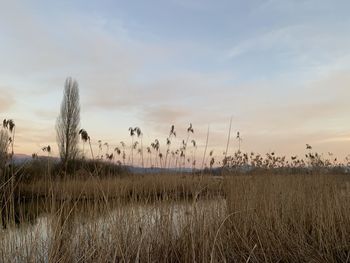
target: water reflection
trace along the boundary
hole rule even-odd
[[[0,241],[3,251],[11,251],[14,257],[29,258],[30,254],[49,262],[71,262],[70,258],[60,259],[61,255],[70,256],[74,255],[74,246],[78,245],[82,240],[109,239],[111,233],[116,234],[122,239],[127,239],[137,235],[142,239],[152,236],[160,230],[169,232],[159,234],[175,236],[179,236],[190,229],[190,224],[197,222],[205,222],[204,217],[210,222],[210,216],[224,215],[226,211],[226,201],[221,198],[214,199],[200,200],[196,202],[182,201],[164,201],[145,203],[127,203],[116,200],[111,202],[83,200],[78,202],[69,200],[49,202],[39,199],[21,203],[18,207],[18,226],[0,230]],[[92,233],[99,236],[90,237]]]

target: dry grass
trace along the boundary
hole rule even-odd
[[[45,214],[38,218],[38,223],[33,226],[24,226],[16,230],[5,230],[0,237],[0,258],[2,262],[189,262],[345,262],[350,260],[350,200],[349,177],[342,175],[298,175],[228,176],[220,180],[207,177],[184,177],[173,175],[149,175],[110,179],[78,179],[55,182],[53,187],[56,196],[70,196],[75,198],[57,198],[54,202],[46,196],[43,203],[51,203]],[[42,191],[46,193],[44,181],[31,185],[31,194]],[[90,196],[82,200],[76,197]]]
[[[293,176],[269,176],[237,177],[228,181],[226,185],[227,191],[228,213],[242,211],[230,218],[227,230],[228,239],[235,241],[229,245],[231,250],[238,254],[246,257],[251,254],[251,260],[258,262],[262,261],[275,262],[279,261],[300,262],[345,262],[349,260],[350,250],[350,190],[345,186],[349,184],[350,180],[349,176],[339,175],[297,175]]]
[[[80,199],[89,199],[93,200],[102,199],[117,199],[135,201],[142,201],[165,200],[170,198],[174,200],[191,199],[198,194],[202,195],[205,194],[214,196],[223,194],[222,180],[217,179],[211,176],[195,176],[188,174],[184,175],[174,174],[152,174],[148,175],[133,175],[118,177],[113,177],[101,178],[87,175],[81,176],[75,178],[70,176],[65,179],[59,179],[51,182],[43,179],[19,185],[18,190],[18,195],[24,197],[44,197],[48,195],[52,195],[58,199],[70,199],[75,200]]]

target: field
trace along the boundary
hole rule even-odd
[[[73,159],[62,156],[60,160],[51,156],[51,146],[41,148],[46,156],[33,155],[31,159],[23,163],[16,163],[13,152],[15,132],[13,120],[7,120],[1,132],[0,179],[1,199],[0,262],[214,262],[350,262],[350,190],[349,159],[343,164],[331,155],[327,158],[313,151],[311,146],[307,144],[305,158],[278,156],[273,152],[262,155],[255,153],[244,153],[239,150],[228,156],[228,144],[222,160],[205,146],[204,154],[199,165],[196,159],[196,142],[192,139],[193,129],[191,124],[187,131],[187,136],[178,149],[171,148],[171,139],[175,139],[175,131],[172,125],[166,146],[161,148],[158,138],[144,150],[140,127],[130,128],[131,145],[122,144],[111,152],[108,143],[99,142],[98,154],[94,153],[89,135],[82,129],[74,135],[77,141],[79,133],[83,149],[89,148],[90,156],[86,158],[86,151],[79,152],[78,143],[71,153],[76,155]]]
[[[128,174],[111,177],[69,176],[53,180],[40,179],[18,185],[13,214],[3,217],[9,219],[6,229],[0,230],[0,254],[1,262],[260,262],[348,262],[350,258],[350,178],[347,174],[312,173],[294,174],[265,172],[254,174],[241,174],[226,172],[219,176],[210,174],[170,173],[142,175]]]

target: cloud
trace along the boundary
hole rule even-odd
[[[225,97],[224,93],[227,93],[227,85],[228,74],[205,74],[197,72],[185,71],[180,72],[175,72],[170,76],[163,77],[161,76],[154,80],[149,80],[142,83],[137,83],[133,80],[135,76],[130,74],[130,79],[126,81],[122,87],[107,85],[100,89],[93,90],[88,99],[87,107],[91,107],[95,109],[120,110],[132,110],[150,106],[163,104],[170,107],[181,108],[181,107],[196,108],[199,104],[208,105],[217,97]],[[87,84],[82,83],[82,87]]]
[[[210,5],[210,1],[206,0],[171,0],[170,2],[177,6],[179,6],[187,9],[199,11],[197,10],[207,10],[209,7],[214,8],[212,7],[214,6]]]
[[[296,35],[305,29],[305,26],[295,25],[293,26],[288,26],[271,30],[267,32],[261,33],[257,36],[242,41],[230,49],[227,55],[230,59],[234,58],[238,56],[253,52],[259,52],[269,50],[278,47],[280,48],[285,47],[292,47],[293,43],[297,40]]]
[[[0,93],[0,113],[2,113],[6,112],[12,107],[15,105],[15,100],[13,96],[10,93],[6,92],[6,88],[4,87],[0,87],[1,92]]]
[[[172,124],[176,127],[180,138],[185,138],[188,124],[193,123],[195,130],[195,137],[200,145],[205,145],[207,126],[210,125],[210,146],[219,149],[225,149],[227,138],[229,119],[233,115],[233,125],[232,132],[241,131],[246,149],[265,152],[271,149],[278,150],[283,153],[300,153],[304,151],[304,143],[310,143],[319,145],[323,142],[325,150],[332,137],[341,140],[338,134],[350,130],[350,126],[345,122],[350,113],[347,100],[350,90],[346,87],[350,84],[349,71],[334,72],[327,77],[307,82],[301,87],[295,90],[291,89],[278,91],[276,87],[283,86],[286,79],[266,81],[228,87],[219,81],[215,91],[215,81],[209,78],[188,78],[193,81],[169,81],[171,87],[178,85],[179,89],[175,88],[165,89],[168,93],[174,90],[190,90],[188,98],[186,93],[179,92],[168,99],[164,93],[156,94],[157,90],[141,92],[134,97],[140,99],[140,105],[136,107],[136,115],[140,122],[141,127],[151,133],[150,137],[166,137]],[[191,105],[191,99],[195,99],[195,103]],[[142,96],[145,101],[142,105]],[[195,87],[200,87],[197,91]],[[342,155],[345,150],[341,150]]]
[[[83,89],[93,97],[97,92],[114,95],[122,92],[130,86],[129,80],[135,75],[150,52],[153,59],[157,59],[157,48],[149,44],[140,42],[129,37],[127,30],[120,21],[105,18],[103,24],[100,17],[91,14],[87,15],[66,13],[64,17],[55,13],[48,17],[50,13],[41,13],[37,16],[32,9],[25,5],[17,5],[13,3],[7,3],[0,13],[0,30],[3,34],[0,53],[2,58],[0,62],[1,75],[30,80],[34,78],[36,82],[46,83],[45,89],[38,87],[32,89],[42,92],[48,92],[61,87],[65,77],[71,75],[79,80]],[[4,61],[11,61],[10,65]]]
[[[18,117],[14,119],[16,125],[15,150],[16,153],[23,153],[30,154],[34,152],[40,153],[42,147],[47,145],[51,145],[54,155],[58,155],[58,150],[56,142],[56,138],[54,124],[48,124],[44,122],[39,121],[35,121]]]
[[[269,31],[260,33],[256,36],[242,41],[233,47],[227,54],[228,58],[232,58],[249,53],[255,52],[270,51],[274,50],[275,51],[284,52],[289,51],[291,55],[296,55],[301,56],[300,53],[313,55],[315,54],[322,55],[321,59],[326,56],[326,59],[332,55],[342,56],[347,50],[347,47],[350,41],[350,38],[338,31],[331,32],[327,31],[322,31],[318,26],[303,24],[293,24],[273,29]],[[326,50],[331,53],[326,54],[322,53]],[[339,48],[333,49],[335,44]]]
[[[264,72],[269,69],[274,73],[279,72],[283,72],[289,74],[296,72],[301,76],[305,74],[309,75],[318,73],[323,74],[329,70],[331,66],[340,69],[339,62],[349,67],[349,53],[350,38],[348,33],[348,19],[344,17],[344,22],[340,23],[338,18],[313,14],[312,9],[305,7],[310,5],[305,3],[311,1],[291,1],[287,3],[282,1],[268,1],[271,6],[280,6],[274,13],[273,9],[260,10],[255,16],[264,17],[271,17],[271,19],[279,19],[280,23],[266,26],[259,26],[254,30],[247,34],[245,38],[236,39],[233,45],[224,53],[223,57],[228,61],[240,63],[249,63],[250,69],[258,66],[258,72]],[[324,2],[320,4],[313,2],[316,7],[320,9],[321,14],[325,12]],[[291,17],[290,10],[296,10],[292,15],[294,18],[296,12],[301,13],[297,16],[301,19],[296,20]],[[293,6],[288,9],[289,5]],[[342,17],[341,13],[338,17]]]
[[[51,122],[56,119],[58,115],[57,111],[52,111],[43,109],[39,109],[35,111],[34,114],[41,120],[51,121]]]
[[[349,134],[350,126],[347,120],[350,113],[347,100],[350,95],[350,91],[348,87],[350,83],[349,72],[346,71],[342,72],[335,72],[327,77],[304,84],[306,85],[302,91],[295,94],[277,98],[274,104],[268,105],[260,104],[256,106],[254,111],[246,111],[243,119],[241,115],[238,124],[246,138],[246,144],[249,144],[250,149],[261,149],[264,151],[277,148],[285,153],[292,152],[302,152],[305,143],[319,145],[323,151],[327,151],[327,147],[335,151],[334,146],[331,142],[343,140],[344,145],[337,145],[340,154],[344,156]]]
[[[350,94],[349,49],[350,39],[345,25],[324,30],[325,23],[318,24],[318,20],[298,21],[287,19],[277,27],[264,24],[255,31],[247,32],[245,40],[238,37],[230,50],[224,51],[227,60],[217,62],[213,57],[222,52],[222,48],[233,43],[224,41],[219,48],[208,43],[195,43],[189,47],[184,44],[192,41],[181,39],[172,43],[159,36],[146,40],[145,32],[130,31],[127,24],[110,16],[105,16],[69,10],[63,14],[50,8],[47,13],[38,11],[36,6],[6,2],[0,10],[0,31],[2,38],[0,45],[0,76],[1,80],[0,112],[11,110],[23,119],[25,114],[32,121],[18,120],[18,139],[25,149],[39,149],[40,143],[54,143],[54,123],[59,107],[65,77],[71,75],[79,81],[82,109],[85,115],[84,125],[94,137],[113,138],[117,143],[124,135],[121,126],[125,125],[126,138],[128,125],[136,124],[149,133],[150,140],[159,135],[166,137],[172,124],[176,126],[180,138],[186,137],[187,126],[191,121],[195,129],[195,137],[201,147],[205,144],[207,126],[210,125],[210,146],[218,149],[225,148],[227,138],[229,118],[233,116],[233,133],[240,130],[244,139],[243,146],[247,149],[262,151],[277,149],[281,151],[303,151],[305,142],[318,144],[326,149],[333,142],[347,141],[346,132],[350,127],[347,121],[350,111],[347,100]],[[256,80],[257,73],[252,70],[260,54],[264,54],[261,71],[271,68],[276,57],[290,66],[280,75],[273,70],[271,76]],[[292,5],[294,11],[300,7],[294,3],[275,7],[278,1],[270,1],[267,5],[256,11],[256,15],[271,14],[269,7],[273,6],[282,14]],[[200,1],[174,0],[176,4],[194,10],[201,10]],[[18,98],[3,92],[10,83],[15,86]],[[241,63],[249,64],[248,77],[239,75]],[[220,42],[223,32],[214,35],[220,37],[215,41]],[[232,149],[237,146],[232,138]],[[231,61],[237,62],[237,66],[232,66]]]
[[[239,96],[235,98],[234,92],[221,97],[214,94],[212,97],[205,96],[208,108],[177,107],[173,105],[164,105],[145,108],[139,118],[143,121],[148,130],[157,130],[157,135],[165,137],[169,131],[170,125],[174,124],[179,133],[179,138],[185,138],[188,123],[192,122],[195,129],[195,137],[199,145],[205,145],[207,125],[210,124],[209,146],[219,152],[224,149],[227,141],[229,119],[231,115],[227,113],[233,112],[233,120],[231,146],[232,150],[237,149],[237,143],[234,139],[234,134],[240,130],[244,140],[242,146],[244,150],[262,152],[273,150],[277,151],[281,154],[297,154],[302,156],[305,151],[305,142],[314,145],[316,150],[320,152],[331,151],[337,153],[339,157],[346,156],[350,132],[350,125],[347,120],[350,113],[347,101],[350,95],[350,71],[337,71],[331,73],[326,77],[304,83],[301,89],[284,93],[276,94],[275,87],[267,90],[263,85],[283,85],[283,83],[268,82],[242,88],[235,87],[240,90]],[[231,104],[226,104],[226,101],[231,101]]]
[[[170,123],[177,123],[183,121],[183,119],[187,116],[188,112],[187,110],[182,108],[181,109],[171,108],[173,107],[158,105],[160,106],[152,107],[146,107],[142,112],[142,119],[146,120],[146,122],[152,122],[153,124],[166,123],[167,125]]]

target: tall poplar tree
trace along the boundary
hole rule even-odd
[[[68,77],[65,82],[63,98],[61,105],[60,112],[56,122],[56,136],[60,155],[61,159],[67,169],[68,162],[75,159],[77,157],[78,153],[79,127],[80,123],[80,115],[79,92],[78,83],[70,77]]]

